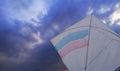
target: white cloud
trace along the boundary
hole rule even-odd
[[[32,33],[31,35],[35,41],[31,41],[27,42],[26,43],[27,48],[32,49],[36,47],[36,45],[38,45],[42,43],[43,43],[43,41],[40,37],[40,32],[36,32],[38,33]]]
[[[42,39],[39,31],[35,32],[31,29],[33,28],[27,27],[23,27],[20,29],[20,33],[24,36],[27,36],[32,38],[32,40],[26,41],[25,42],[23,45],[24,47],[24,44],[27,49],[31,49],[35,48],[35,46],[40,44],[44,42],[43,41]]]
[[[99,10],[97,11],[99,14],[103,14],[110,11],[111,9],[111,7],[109,6],[101,6]]]
[[[55,30],[59,30],[60,29],[59,25],[55,24],[52,25]]]
[[[40,18],[43,18],[47,13],[49,8],[47,3],[43,0],[32,0],[32,1],[30,4],[28,0],[27,1],[19,0],[21,1],[9,2],[9,4],[7,4],[6,8],[8,9],[4,9],[7,11],[7,17],[9,21],[19,20],[20,21],[31,24],[34,26],[40,26],[41,25],[40,20]],[[26,7],[24,7],[22,3],[24,3],[25,6],[28,6]],[[34,18],[35,21],[33,21]],[[38,17],[39,15],[39,19]]]
[[[91,15],[94,11],[94,9],[90,8],[88,8],[87,15]]]
[[[111,25],[116,24],[120,25],[120,3],[117,3],[115,7],[115,11],[109,16],[110,22]]]
[[[45,32],[44,37],[46,37],[46,39],[47,39],[53,36],[54,34],[54,30],[52,29],[48,29],[46,33]]]

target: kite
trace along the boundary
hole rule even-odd
[[[120,66],[120,36],[113,31],[109,28],[101,21],[96,17],[93,15],[91,15],[87,17],[71,26],[66,29],[51,40],[52,43],[58,52],[64,64],[65,64],[69,71],[118,71],[118,69]]]

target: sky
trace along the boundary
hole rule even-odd
[[[92,14],[99,18],[100,19],[110,28],[117,33],[120,34],[120,0],[0,0],[0,71],[64,71],[67,69],[61,60],[60,56],[59,55],[54,47],[50,41],[51,39],[68,27],[74,24],[84,18]]]

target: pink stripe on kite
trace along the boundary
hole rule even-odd
[[[62,58],[71,52],[77,49],[82,48],[88,45],[88,40],[84,39],[82,40],[76,40],[72,42],[71,42],[63,47],[59,52],[59,53]]]

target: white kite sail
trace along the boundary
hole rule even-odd
[[[110,29],[98,19],[94,16],[92,15],[73,25],[65,30],[57,36],[51,40],[51,41],[55,47],[59,54],[62,59],[62,60],[68,69],[70,71],[116,71],[120,66],[120,36],[118,35]]]

